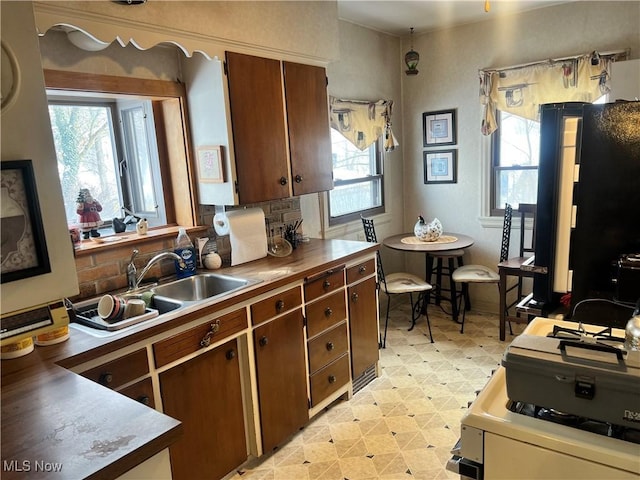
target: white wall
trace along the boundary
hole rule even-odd
[[[628,2],[575,2],[536,10],[502,18],[488,16],[486,21],[415,36],[414,49],[420,53],[419,76],[403,77],[404,160],[404,230],[409,231],[419,213],[430,219],[436,216],[442,221],[445,230],[471,235],[476,241],[465,257],[465,261],[495,266],[499,255],[501,228],[484,228],[480,222],[483,193],[483,181],[487,181],[482,156],[484,144],[480,131],[481,109],[478,98],[478,70],[487,67],[499,67],[584,53],[596,50],[603,52],[631,47],[631,55],[637,58],[640,52],[640,1]],[[457,108],[458,131],[458,180],[456,184],[424,185],[423,176],[422,112]],[[480,286],[472,289],[473,308],[497,311],[497,294],[495,286]],[[408,260],[406,266],[421,274],[423,266]],[[409,38],[403,38],[403,52],[409,49]]]

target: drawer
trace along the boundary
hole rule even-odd
[[[341,288],[344,284],[344,267],[340,267],[337,269],[330,270],[306,279],[306,282],[304,287],[305,295],[305,302],[310,302],[326,294]]]
[[[344,354],[343,356],[328,365],[310,376],[311,394],[311,400],[312,406],[315,406],[330,395],[346,385],[350,382],[350,377],[349,373],[350,369],[349,354]]]
[[[271,318],[301,305],[302,303],[301,291],[300,287],[295,287],[280,293],[272,296],[266,299],[251,305],[251,312],[252,324],[256,325],[265,321]]]
[[[116,388],[143,376],[149,372],[148,359],[146,349],[142,349],[86,371],[80,373],[80,375],[110,388]]]
[[[203,323],[198,326],[169,338],[156,343],[153,346],[156,367],[159,368],[167,364],[179,359],[211,344],[230,336],[248,327],[246,309],[241,309],[228,314]]]
[[[155,408],[154,399],[153,386],[151,378],[147,378],[143,380],[117,391],[118,392],[143,404],[152,408]]]
[[[356,265],[348,268],[346,274],[347,280],[347,284],[351,284],[363,278],[365,278],[375,273],[375,259],[371,259]]]
[[[308,342],[310,372],[312,373],[335,360],[342,355],[347,352],[348,348],[347,333],[347,328],[346,321],[336,326],[316,337]]]
[[[321,299],[306,306],[307,324],[307,328],[308,338],[311,338],[321,333],[332,326],[346,319],[346,315],[345,294],[343,289],[331,295]]]

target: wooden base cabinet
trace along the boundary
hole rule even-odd
[[[184,434],[181,439],[170,447],[171,468],[174,480],[199,478],[218,479],[223,477],[247,459],[247,453],[237,338],[192,359],[160,373],[159,377],[164,413],[182,421],[184,428]]]
[[[305,361],[304,321],[301,308],[256,327],[253,332],[255,349],[257,380],[262,438],[263,453],[268,453],[280,443],[305,425],[309,421]]]
[[[378,304],[376,296],[376,277],[371,277],[361,282],[348,286],[348,301],[351,347],[352,375],[354,379],[358,378],[370,367],[376,364],[379,358],[378,331]]]

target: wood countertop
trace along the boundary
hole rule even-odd
[[[290,256],[279,258],[271,256],[241,265],[215,271],[224,274],[257,279],[261,281],[245,289],[213,301],[205,301],[129,328],[125,332],[101,339],[71,327],[69,340],[56,345],[35,348],[34,352],[20,358],[2,361],[1,406],[2,466],[13,461],[18,468],[2,471],[2,479],[50,478],[59,479],[86,479],[115,478],[169,446],[181,436],[181,424],[176,420],[72,372],[67,369],[183,325],[205,314],[215,312],[279,287],[343,265],[358,257],[376,251],[380,245],[346,240],[312,240],[297,247]],[[35,471],[36,462],[60,465],[60,472]]]

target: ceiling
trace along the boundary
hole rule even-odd
[[[559,4],[568,2],[557,0],[489,0],[490,12],[485,12],[485,0],[433,0],[429,1],[359,0],[337,0],[339,18],[353,23],[396,36],[402,36],[408,34],[410,27],[414,27],[415,34],[452,26],[480,21],[487,19],[491,16],[496,16],[525,11]]]

